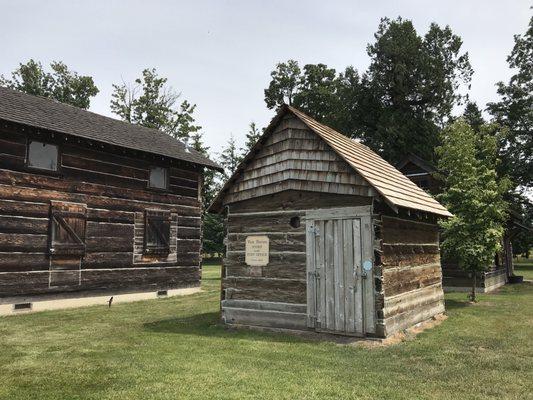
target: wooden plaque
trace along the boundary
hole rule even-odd
[[[245,244],[245,263],[250,266],[266,266],[269,262],[269,238],[266,236],[247,236]]]

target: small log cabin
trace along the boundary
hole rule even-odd
[[[507,283],[514,275],[512,256],[511,238],[517,227],[516,222],[510,219],[508,224],[503,242],[503,249],[501,253],[495,256],[494,263],[486,271],[481,273],[477,276],[476,287],[480,292],[488,292],[493,291]],[[420,187],[433,195],[436,195],[442,192],[442,184],[436,176],[438,172],[436,168],[424,160],[414,154],[410,154],[397,165],[398,170]],[[456,260],[448,256],[442,255],[443,286],[446,291],[471,291],[472,279],[469,273],[460,268]]]
[[[113,296],[115,302],[192,292],[200,285],[201,213],[202,175],[204,168],[220,169],[216,164],[182,143],[159,131],[119,121],[47,99],[0,87],[0,314],[6,314],[19,310],[37,310],[107,302]]]
[[[223,322],[230,325],[317,331],[343,335],[386,337],[444,312],[437,219],[451,215],[443,206],[367,147],[314,120],[293,107],[284,105],[210,207],[211,212],[224,213],[226,222],[226,256],[223,262],[221,304]]]

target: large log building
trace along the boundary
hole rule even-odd
[[[118,301],[184,293],[197,289],[200,283],[201,215],[202,172],[204,168],[219,168],[216,164],[182,143],[159,131],[119,121],[47,99],[0,87],[0,313],[9,313],[17,310],[42,309],[108,301],[111,295]]]
[[[217,197],[210,210],[226,215],[226,256],[223,262],[222,299],[222,318],[225,323],[234,325],[316,331],[347,335],[385,337],[442,313],[444,309],[437,218],[451,216],[446,209],[397,170],[365,146],[319,123],[292,107],[284,106]]]

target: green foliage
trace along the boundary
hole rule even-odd
[[[247,154],[257,142],[262,135],[262,133],[256,125],[255,122],[251,122],[249,126],[249,130],[246,135],[245,140],[245,144],[244,148],[241,149],[242,153],[242,157],[245,157]]]
[[[346,68],[344,72],[339,73],[323,64],[307,64],[301,69],[296,61],[292,60],[278,64],[271,74],[272,79],[265,93],[265,102],[270,109],[278,108],[285,103],[291,104],[318,120],[351,137],[359,138],[389,161],[397,162],[409,153],[414,153],[430,162],[434,161],[434,149],[438,142],[438,132],[450,116],[453,107],[466,99],[461,92],[462,85],[469,85],[472,73],[467,53],[461,53],[462,40],[447,26],[443,28],[433,23],[423,37],[418,34],[410,21],[401,19],[391,20],[386,18],[381,21],[373,43],[367,47],[371,62],[367,72],[361,77],[353,67]]]
[[[178,104],[181,94],[167,85],[167,78],[159,77],[155,69],[144,69],[141,78],[136,79],[133,85],[123,83],[119,85],[114,83],[111,104],[111,110],[123,120],[132,123],[160,130],[178,139],[186,139],[200,132],[201,127],[195,124],[194,112],[197,107],[185,100]]]
[[[92,77],[88,76],[80,76],[75,71],[70,71],[64,63],[60,62],[53,62],[50,64],[51,72],[45,71],[41,63],[31,59],[25,64],[19,64],[19,68],[12,72],[11,79],[6,78],[2,75],[0,78],[0,85],[29,94],[49,98],[84,109],[89,109],[91,98],[97,95],[99,91],[95,85]]]
[[[225,250],[224,239],[224,220],[223,216],[219,214],[205,213],[203,223],[203,254],[223,254]]]
[[[478,134],[463,119],[459,119],[442,131],[442,145],[436,149],[439,157],[438,165],[444,185],[444,190],[439,198],[454,216],[442,222],[440,226],[444,229],[442,247],[446,255],[458,260],[459,266],[473,275],[472,300],[475,300],[475,278],[477,273],[490,267],[494,260],[494,256],[500,249],[507,213],[507,204],[502,197],[508,188],[507,179],[498,179],[496,169],[498,161],[497,154],[497,137],[503,134],[496,125],[483,125]]]
[[[367,52],[371,59],[367,74],[368,94],[373,97],[372,107],[365,111],[375,114],[375,124],[366,127],[366,142],[390,161],[398,161],[411,151],[431,163],[434,159],[434,148],[438,143],[438,129],[450,116],[453,106],[461,102],[464,98],[459,91],[461,84],[469,84],[472,72],[467,53],[461,54],[462,40],[447,26],[443,29],[433,22],[427,32],[422,38],[416,31],[411,21],[400,18],[394,20],[382,19],[375,37],[375,43],[368,46]]]
[[[227,144],[223,149],[219,156],[218,162],[224,169],[224,176],[225,180],[229,179],[233,174],[242,160],[243,156],[240,152],[237,146],[234,136],[231,134]]]
[[[475,102],[467,102],[465,109],[463,113],[463,117],[468,124],[469,124],[471,128],[478,132],[485,121],[480,110]]]
[[[287,104],[292,105],[293,96],[299,86],[301,77],[300,78],[301,71],[298,64],[295,60],[289,60],[285,63],[281,63],[277,64],[276,69],[271,72],[271,81],[268,88],[264,90],[266,104],[269,109],[278,108],[283,104]]]
[[[502,162],[501,171],[512,179],[513,187],[516,191],[524,191],[531,187],[533,180],[533,61],[533,16],[525,34],[515,36],[515,44],[511,53],[507,59],[509,66],[516,71],[507,84],[501,82],[497,83],[498,93],[501,98],[499,102],[489,104],[488,109],[494,117],[495,121],[509,129],[509,133],[502,141],[500,145]]]

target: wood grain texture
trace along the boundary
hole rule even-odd
[[[201,233],[201,204],[198,195],[201,174],[196,167],[178,167],[174,165],[161,165],[169,168],[170,191],[147,190],[151,161],[131,157],[128,152],[110,153],[102,149],[90,148],[81,143],[62,143],[55,139],[61,150],[61,168],[59,174],[43,174],[25,169],[25,162],[27,134],[1,127],[0,135],[0,296],[58,293],[62,291],[167,288],[195,286],[199,284]],[[49,255],[49,242],[51,202],[70,202],[87,206],[84,234],[85,254],[60,259]],[[144,263],[135,264],[135,212],[142,213],[148,208],[167,210],[175,215],[171,256],[162,259],[152,257]]]

